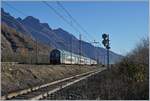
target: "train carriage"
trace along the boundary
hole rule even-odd
[[[85,65],[97,64],[97,61],[93,59],[78,55],[70,52],[58,49],[55,49],[51,51],[50,56],[50,63],[53,64],[87,64]]]

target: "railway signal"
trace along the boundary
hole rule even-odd
[[[102,39],[103,37],[102,43],[105,47],[107,50],[107,67],[109,70],[109,53],[110,45],[109,40],[110,42],[109,38],[109,34],[104,34],[106,33],[102,34]]]

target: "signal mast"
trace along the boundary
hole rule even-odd
[[[110,42],[109,38],[109,34],[104,34],[106,33],[102,34],[102,39],[103,37],[102,43],[105,47],[107,50],[107,67],[109,70],[109,53],[110,45],[109,40]]]

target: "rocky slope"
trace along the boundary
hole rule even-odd
[[[32,58],[32,63],[35,62],[36,54],[36,50],[40,51],[40,53],[38,53],[40,59],[40,55],[45,56],[48,58],[48,56],[49,52],[53,49],[51,48],[46,45],[39,43],[38,43],[30,37],[26,35],[25,35],[21,32],[15,31],[17,30],[11,27],[7,26],[7,24],[3,23],[1,25],[1,37],[2,41],[1,45],[2,57],[2,61],[7,61],[5,62],[9,61],[9,62],[11,61],[16,62],[14,61],[19,62],[31,62],[30,58]],[[48,60],[49,59],[45,60],[48,61]]]

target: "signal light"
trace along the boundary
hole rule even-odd
[[[102,37],[104,39],[105,39],[109,36],[107,34],[103,34]]]
[[[103,35],[102,33],[102,39],[103,37],[102,44],[107,48],[105,49],[110,49],[109,42],[109,35],[104,33]]]
[[[102,37],[103,38],[102,43],[105,47],[108,45],[109,45],[109,36],[107,34],[103,34]]]
[[[105,47],[107,45],[107,41],[105,40],[103,40],[102,43]]]

